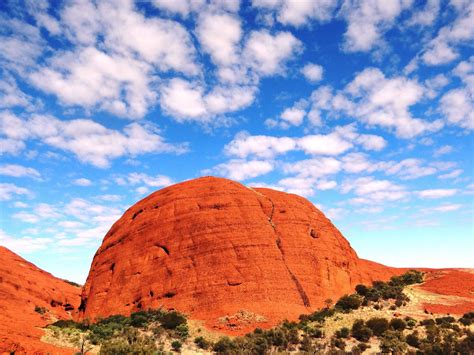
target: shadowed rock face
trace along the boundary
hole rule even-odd
[[[134,205],[113,225],[96,254],[83,292],[80,317],[92,319],[119,313],[127,314],[136,310],[161,307],[172,308],[189,314],[195,318],[205,320],[208,326],[220,327],[218,318],[244,310],[264,317],[267,321],[259,326],[270,326],[286,318],[290,319],[324,306],[324,301],[329,298],[335,300],[345,293],[352,292],[356,284],[370,282],[375,279],[386,279],[400,271],[359,259],[349,243],[328,219],[306,199],[298,196],[268,189],[258,188],[252,189],[226,179],[206,177],[174,185],[154,193]]]
[[[71,350],[61,349],[39,341],[44,333],[40,328],[59,319],[72,319],[71,313],[77,310],[80,300],[80,289],[44,271],[5,248],[0,246],[0,353],[51,353],[56,354],[63,353],[71,353]]]

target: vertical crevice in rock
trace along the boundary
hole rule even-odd
[[[273,221],[273,217],[275,209],[275,206],[272,200],[267,196],[262,193],[253,190],[258,194],[267,199],[271,204],[271,211],[269,217],[268,215],[268,220],[275,233],[276,239],[276,244],[281,256],[283,263],[299,294],[305,307],[310,307],[310,303],[309,298],[304,290],[304,289],[299,280],[286,263],[285,254],[281,244],[281,239],[275,225]]]

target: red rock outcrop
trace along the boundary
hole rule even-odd
[[[40,340],[44,333],[41,328],[59,319],[71,319],[71,312],[79,306],[81,289],[51,275],[7,249],[0,246],[0,353],[16,353],[41,354],[51,353],[55,354],[62,353],[71,353],[71,350],[61,349],[45,343]]]
[[[254,314],[259,326],[268,327],[286,318],[292,319],[323,306],[328,298],[335,300],[345,293],[352,292],[356,284],[369,283],[375,279],[386,279],[403,271],[359,259],[349,243],[329,220],[307,200],[299,196],[263,188],[248,188],[239,183],[221,178],[205,177],[174,185],[153,193],[130,208],[112,227],[105,237],[94,258],[88,278],[83,290],[80,317],[92,319],[118,313],[126,314],[142,309],[162,307],[173,308],[205,321],[208,326],[221,328],[224,315],[231,316],[244,309],[244,314]],[[245,326],[237,326],[236,334],[247,330]]]

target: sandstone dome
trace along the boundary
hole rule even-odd
[[[323,306],[328,298],[335,300],[345,293],[353,292],[355,285],[379,279],[386,279],[400,271],[360,259],[340,232],[313,204],[299,196],[265,188],[250,188],[225,178],[204,177],[173,185],[153,193],[128,209],[109,231],[95,255],[82,295],[79,318],[91,320],[119,313],[126,314],[139,310],[162,307],[181,311],[193,318],[205,321],[208,327],[222,328],[222,319],[240,312],[256,316],[252,319],[262,327],[271,326],[286,318],[295,319],[301,314],[310,312]]]
[[[41,328],[58,319],[72,319],[72,314],[79,305],[80,299],[80,287],[75,286],[44,271],[4,247],[0,246],[0,354],[14,353],[21,354],[49,354],[72,353],[66,349],[61,349],[49,344],[44,343],[39,339],[45,334]]]

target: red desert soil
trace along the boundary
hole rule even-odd
[[[174,308],[206,323],[208,327],[241,335],[256,326],[269,327],[284,319],[295,319],[301,314],[313,311],[323,306],[326,299],[336,300],[343,294],[353,292],[355,285],[362,283],[369,284],[374,280],[385,280],[404,271],[360,259],[336,227],[310,202],[299,196],[263,188],[248,188],[239,183],[221,178],[205,177],[174,185],[153,193],[130,208],[111,228],[94,258],[88,278],[83,290],[80,319],[94,319],[118,313],[127,314],[142,309],[162,307]]]
[[[436,313],[460,315],[470,311],[474,311],[474,272],[471,270],[446,269],[434,270],[426,273],[426,282],[418,288],[436,295],[441,295],[435,303],[427,302],[422,305],[429,312]],[[448,298],[442,296],[449,296]]]
[[[15,352],[16,354],[71,353],[71,350],[61,349],[44,343],[40,340],[44,332],[40,328],[58,319],[71,319],[71,307],[77,308],[80,302],[80,289],[61,280],[44,271],[5,248],[0,246],[0,354]],[[43,308],[47,311],[42,315],[34,310],[36,306]]]

